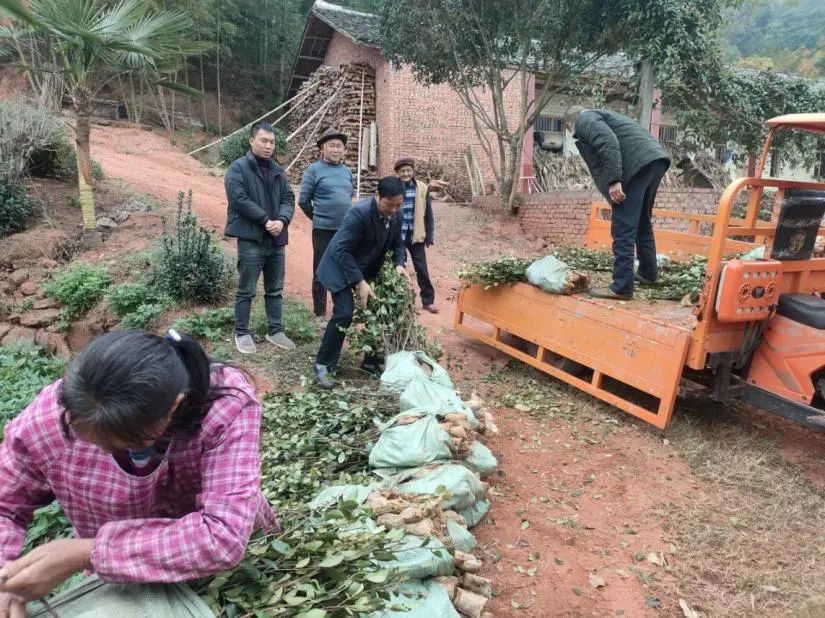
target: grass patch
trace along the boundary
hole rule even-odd
[[[205,310],[193,315],[182,317],[175,321],[172,327],[193,337],[213,342],[219,342],[228,336],[232,331],[234,324],[234,313],[231,307]]]
[[[65,362],[59,359],[46,356],[42,349],[34,346],[17,345],[15,346],[0,346],[0,395],[0,433],[7,422],[11,420],[26,407],[40,390],[58,378],[65,368]]]
[[[809,481],[803,469],[785,460],[775,444],[752,430],[709,413],[706,417],[679,415],[667,437],[680,449],[695,474],[705,485],[706,500],[689,507],[671,507],[667,524],[677,536],[679,548],[674,567],[679,583],[680,593],[695,608],[710,616],[789,616],[809,598],[825,595],[825,495]]]
[[[285,297],[283,304],[282,323],[285,334],[296,343],[304,343],[314,340],[317,334],[317,328],[313,322],[313,314],[307,305],[301,301]],[[259,299],[254,304],[250,324],[250,332],[262,340],[268,333],[268,323],[263,299]]]

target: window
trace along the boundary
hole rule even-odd
[[[673,126],[661,125],[659,128],[659,141],[663,144],[668,145],[672,145],[676,141],[677,135],[677,127]]]
[[[536,118],[534,126],[534,131],[556,133],[564,133],[564,118],[541,115]]]

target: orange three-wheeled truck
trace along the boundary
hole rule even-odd
[[[773,139],[778,131],[799,130],[825,135],[825,113],[784,115],[768,121],[769,131],[754,177],[737,179],[725,189],[716,216],[654,210],[654,216],[684,220],[687,232],[656,230],[657,251],[679,261],[698,254],[708,256],[707,279],[698,303],[692,308],[676,302],[637,300],[623,302],[550,294],[524,283],[486,289],[478,284],[461,290],[455,318],[455,328],[662,429],[669,424],[679,392],[706,390],[715,401],[738,399],[816,430],[825,430],[825,257],[815,257],[814,249],[825,212],[825,184],[767,178],[763,174]],[[586,242],[587,248],[607,248],[611,243],[606,203],[593,203]],[[772,222],[757,220],[766,188],[776,188]],[[744,218],[733,218],[733,206],[740,194],[748,198]],[[764,259],[744,260],[734,257],[764,246]]]

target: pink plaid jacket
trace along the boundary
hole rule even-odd
[[[114,582],[170,582],[190,580],[233,567],[242,559],[251,533],[256,528],[269,529],[278,524],[274,514],[260,490],[259,436],[262,411],[253,388],[240,371],[219,365],[213,369],[213,384],[232,388],[212,404],[198,433],[188,439],[174,437],[161,464],[149,476],[139,477],[126,473],[111,455],[84,441],[65,439],[60,422],[59,381],[44,389],[27,409],[6,426],[4,443],[0,444],[0,563],[19,556],[33,511],[56,498],[80,538],[94,538],[92,561],[94,571],[104,580]]]

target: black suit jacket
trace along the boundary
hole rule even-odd
[[[330,292],[335,293],[358,284],[363,280],[371,280],[377,276],[387,254],[392,251],[393,264],[403,266],[406,262],[406,253],[401,232],[403,215],[400,209],[391,220],[388,228],[379,213],[375,197],[370,197],[360,201],[348,211],[323,256],[316,273],[318,279]]]

